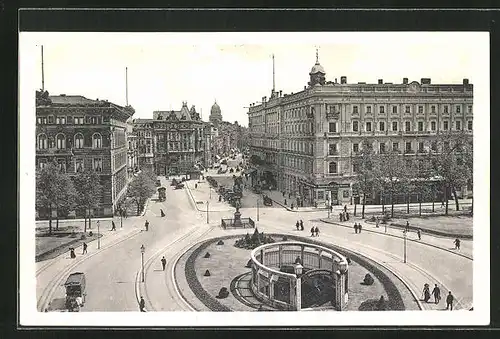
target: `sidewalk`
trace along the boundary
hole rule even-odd
[[[446,238],[438,237],[428,234],[422,228],[421,236],[422,240],[418,240],[417,232],[411,231],[407,232],[407,241],[419,242],[431,246],[442,249],[455,254],[465,257],[469,259],[473,259],[473,242],[468,240],[461,240],[461,250],[455,250],[453,242],[454,238]],[[388,226],[386,230],[384,223],[379,225],[378,229],[374,223],[363,221],[363,225],[362,232],[369,232],[382,234],[403,239],[404,238],[402,230]],[[355,219],[345,222],[338,222],[328,219],[320,219],[321,222],[352,229],[355,222],[360,222],[360,219]]]
[[[198,182],[198,180],[190,180],[184,182],[186,188],[195,205],[197,210],[201,212],[207,212],[207,202],[209,203],[208,210],[210,212],[225,212],[234,211],[234,209],[230,206],[223,200],[220,202],[218,201],[219,195],[215,190],[216,189],[210,187],[209,183],[205,180]],[[197,188],[194,186],[197,185]]]

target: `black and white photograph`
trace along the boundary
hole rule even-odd
[[[489,95],[489,36],[487,32],[221,32],[210,33],[94,32],[21,32],[19,38],[20,260],[20,321],[22,325],[50,326],[282,326],[483,325],[489,323]]]

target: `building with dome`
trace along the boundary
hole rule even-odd
[[[423,78],[418,82],[403,78],[402,83],[394,84],[380,79],[375,83],[368,84],[364,82],[348,83],[346,76],[341,76],[339,81],[327,81],[325,71],[316,52],[316,61],[309,73],[309,83],[296,93],[285,94],[272,90],[270,98],[263,97],[260,104],[251,104],[248,111],[250,140],[250,155],[253,160],[252,183],[275,188],[293,195],[306,205],[317,203],[350,204],[359,201],[359,195],[352,189],[357,170],[354,162],[364,139],[372,140],[372,146],[379,154],[394,150],[408,156],[419,157],[434,149],[436,137],[440,133],[451,131],[465,131],[472,136],[473,104],[473,85],[465,78],[461,84],[431,84],[431,78]]]
[[[209,119],[210,122],[216,124],[217,124],[223,121],[223,119],[220,106],[218,105],[216,101],[215,102],[211,108]]]

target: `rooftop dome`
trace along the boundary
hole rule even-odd
[[[209,121],[214,122],[220,122],[223,120],[220,107],[219,106],[216,102],[215,102],[211,108],[211,112],[210,114]]]
[[[322,65],[319,64],[319,62],[316,62],[314,66],[312,68],[310,74],[314,74],[319,73],[326,74],[326,73]]]

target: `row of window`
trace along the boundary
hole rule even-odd
[[[102,172],[103,167],[102,158],[98,157],[99,158],[86,159],[91,161],[92,169],[97,172]],[[85,167],[85,162],[83,158],[74,158],[74,172],[78,173],[79,172],[83,172]],[[57,164],[61,172],[67,172],[67,161],[64,159],[57,159]],[[39,159],[38,165],[40,169],[43,169],[48,163],[47,159]]]
[[[337,133],[337,122],[329,122],[329,133]],[[352,121],[352,132],[360,132],[360,125],[358,121]],[[405,121],[404,131],[408,132],[412,131],[412,121]],[[378,131],[386,131],[386,121],[380,121],[378,125]],[[424,121],[417,121],[417,129],[420,133],[424,131]],[[462,130],[462,120],[455,120],[455,130]],[[399,131],[399,121],[392,121],[392,131]],[[430,131],[437,131],[437,121],[430,121]],[[365,122],[365,132],[372,132],[372,122]],[[442,130],[449,130],[450,128],[448,120],[444,120],[442,124]],[[467,124],[467,130],[472,131],[473,127],[473,121],[468,119]]]
[[[89,124],[94,124],[92,125],[100,124],[102,120],[102,122],[109,122],[109,117],[93,116],[78,116],[74,117],[70,116],[54,116],[50,115],[45,117],[37,117],[37,125],[54,124],[72,124],[76,125]]]
[[[58,133],[55,138],[48,138],[46,134],[42,133],[37,136],[37,148],[40,149],[56,148],[59,149],[66,149],[68,145],[66,143],[66,136],[62,133]],[[79,149],[84,148],[84,137],[82,133],[77,133],[74,135],[74,139],[73,148]],[[92,136],[92,148],[102,148],[102,136],[98,133],[94,133]]]
[[[328,155],[338,155],[338,144],[336,143],[329,144]],[[413,152],[413,142],[408,141],[404,143],[405,147],[404,152]],[[423,142],[418,142],[417,149],[418,152],[426,152],[425,143]],[[387,152],[386,144],[386,142],[379,143],[379,153],[383,153]],[[352,143],[352,153],[356,153],[360,151],[360,143]],[[392,142],[392,151],[401,151],[399,142]],[[435,152],[437,152],[437,142],[430,142],[430,149]],[[443,146],[445,148],[450,148],[449,142],[445,142]]]
[[[407,115],[412,113],[412,105],[404,105],[404,111]],[[352,114],[359,114],[359,105],[352,105]],[[417,111],[420,115],[424,113],[424,105],[417,105]],[[448,114],[450,110],[448,105],[443,105],[442,114]],[[461,114],[462,109],[462,105],[455,105],[455,113]],[[372,105],[365,105],[366,113],[371,115],[372,111]],[[398,106],[393,104],[392,109],[392,114],[398,114]],[[385,114],[385,105],[378,106],[380,114]],[[430,105],[430,113],[435,114],[436,112],[436,105]],[[468,105],[467,108],[468,113],[471,114],[472,112],[472,105]]]

